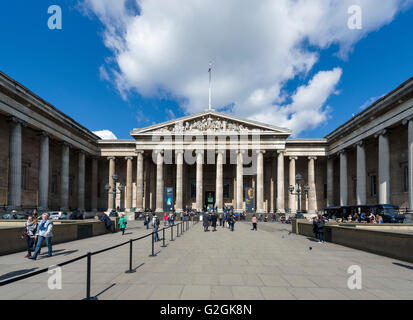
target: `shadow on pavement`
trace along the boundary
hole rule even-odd
[[[413,270],[413,266],[411,266],[399,263],[393,262],[393,264],[398,266],[403,267],[408,269]]]
[[[66,251],[66,249],[61,249],[59,250],[54,250],[53,253],[53,257],[62,255],[66,256],[72,254],[76,252],[78,252],[78,250],[72,250]],[[47,253],[44,253],[40,255],[41,257],[45,258],[47,257]]]
[[[0,281],[15,277],[29,273],[39,268],[36,267],[35,268],[25,269],[20,270],[16,271],[13,271],[0,276]]]

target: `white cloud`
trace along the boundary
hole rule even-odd
[[[345,58],[359,40],[369,33],[392,21],[401,9],[412,4],[413,0],[381,0],[379,6],[376,0],[263,0],[259,1],[227,0],[218,2],[205,0],[80,0],[87,12],[96,14],[105,27],[104,44],[114,52],[113,62],[101,70],[102,77],[110,76],[124,98],[131,89],[149,97],[167,95],[178,100],[186,114],[205,110],[208,104],[208,62],[213,61],[213,107],[218,108],[233,105],[232,112],[240,116],[289,127],[297,134],[302,130],[316,127],[327,119],[329,109],[325,104],[329,96],[335,92],[342,73],[340,68],[317,73],[307,84],[301,85],[291,97],[283,90],[287,82],[295,78],[304,79],[319,59],[318,51],[335,43],[339,45],[338,56]],[[358,3],[363,11],[363,30],[351,30],[347,27],[348,7]],[[288,99],[293,99],[290,104],[282,104]]]
[[[375,102],[384,96],[385,95],[381,95],[381,96],[372,97],[367,100],[364,104],[359,107],[360,110],[363,110],[370,106]]]
[[[100,131],[93,131],[93,133],[99,137],[104,140],[117,140],[117,138],[115,134],[109,130],[102,130]]]

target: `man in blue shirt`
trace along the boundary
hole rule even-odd
[[[36,260],[39,253],[44,240],[46,240],[46,243],[48,247],[48,256],[51,257],[52,255],[52,245],[51,241],[53,236],[53,223],[51,219],[49,219],[49,214],[47,213],[43,213],[42,216],[42,220],[39,225],[35,236],[35,240],[37,241],[35,251],[32,257],[28,259]]]

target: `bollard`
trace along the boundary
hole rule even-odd
[[[165,228],[163,228],[163,243],[162,247],[166,247],[165,240]]]
[[[181,226],[181,235],[183,235],[183,223]]]
[[[171,228],[171,237],[170,241],[174,241],[173,236],[173,226],[172,224],[170,230]]]
[[[179,234],[179,222],[176,226],[177,228],[177,232],[176,237],[177,237],[181,236]]]
[[[129,266],[129,270],[125,271],[125,273],[132,273],[136,272],[136,271],[132,269],[132,252],[133,242],[131,238],[130,241],[130,253]]]

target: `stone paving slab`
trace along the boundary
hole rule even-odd
[[[156,243],[157,257],[149,257],[151,241],[146,239],[134,246],[133,257],[135,272],[127,275],[129,247],[125,246],[92,258],[92,295],[96,295],[98,299],[166,299],[201,300],[244,299],[248,300],[317,299],[333,300],[366,299],[413,299],[413,265],[408,263],[329,243],[321,244],[302,236],[291,234],[291,226],[277,223],[260,223],[257,232],[251,230],[250,223],[236,223],[235,233],[220,227],[217,232],[204,232],[201,224],[196,225],[172,242],[167,241],[168,247],[162,248]],[[85,260],[63,267],[63,290],[51,290],[46,287],[48,275],[45,274],[0,288],[0,299],[83,299],[85,295]],[[115,234],[81,240],[55,246],[56,251],[73,253],[35,261],[28,261],[19,254],[0,257],[0,277],[15,272],[27,272],[32,269],[67,260],[85,253],[89,250],[97,250],[130,238]],[[359,265],[362,270],[362,290],[350,290],[347,286],[348,277],[347,270],[350,265]],[[136,237],[149,232],[137,223],[130,229],[131,237]]]

